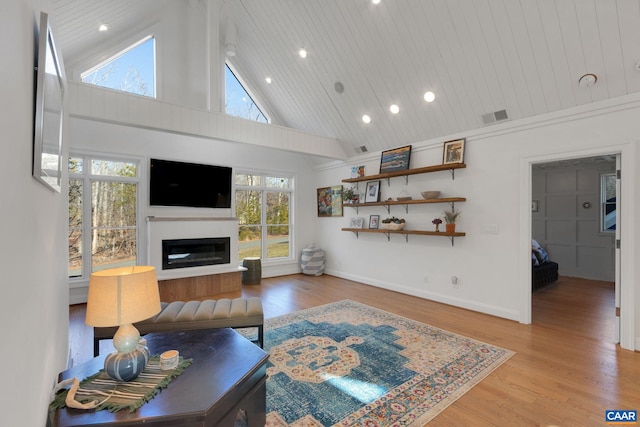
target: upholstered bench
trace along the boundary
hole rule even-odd
[[[203,329],[256,327],[258,331],[257,343],[262,349],[263,345],[263,326],[264,320],[261,299],[257,297],[182,302],[178,301],[169,303],[161,302],[161,311],[154,317],[134,324],[142,336],[153,332],[182,331]],[[99,341],[106,339],[112,339],[118,327],[94,327],[94,356],[99,355]]]

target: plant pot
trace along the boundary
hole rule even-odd
[[[455,232],[455,228],[456,224],[455,223],[453,224],[445,224],[446,232],[449,233],[453,233]]]

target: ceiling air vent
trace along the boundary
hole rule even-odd
[[[508,116],[506,110],[500,110],[494,112],[482,115],[482,120],[485,125],[493,123],[500,121],[508,120]]]
[[[364,146],[355,147],[354,149],[356,153],[361,153],[368,152],[368,151],[367,147],[363,145]]]

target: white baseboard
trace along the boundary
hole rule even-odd
[[[520,313],[518,311],[466,299],[453,297],[452,296],[424,290],[419,290],[408,288],[398,284],[378,281],[370,278],[356,275],[348,274],[332,270],[325,272],[331,275],[377,287],[402,293],[453,306],[470,310],[511,320],[518,321],[520,317]]]

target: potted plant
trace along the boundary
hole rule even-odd
[[[342,193],[343,201],[350,204],[354,202],[354,199],[358,199],[352,187],[348,187],[350,188],[344,188]]]
[[[439,218],[436,218],[432,220],[432,223],[436,226],[435,231],[437,232],[441,231],[439,229],[439,225],[442,224],[443,221]]]
[[[455,227],[456,221],[459,216],[461,212],[452,208],[453,209],[444,211],[444,217],[446,225],[445,224],[446,230],[446,232],[451,233],[455,232]]]

